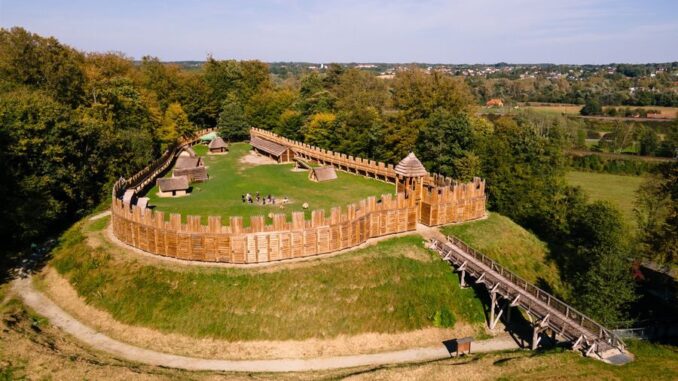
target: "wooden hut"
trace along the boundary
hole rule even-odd
[[[173,171],[173,177],[185,176],[189,178],[189,182],[198,182],[207,181],[209,177],[205,166],[201,157],[178,156]]]
[[[180,177],[165,178],[161,178],[157,179],[157,184],[159,189],[158,196],[163,197],[175,197],[188,195],[187,194],[189,187],[189,182],[188,177],[184,176],[178,176]]]
[[[209,143],[208,148],[210,153],[223,153],[228,152],[228,146],[226,142],[220,137],[216,137]]]
[[[254,151],[269,157],[277,161],[278,163],[289,162],[294,158],[294,155],[290,148],[286,146],[255,136],[251,138],[250,144]]]
[[[337,175],[334,167],[330,166],[326,166],[324,167],[320,167],[312,168],[309,172],[309,180],[316,182],[322,182],[337,179]]]

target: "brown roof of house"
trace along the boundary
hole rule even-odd
[[[180,190],[187,190],[189,187],[189,182],[187,176],[178,176],[180,177],[165,178],[161,178],[157,179],[157,184],[161,192],[166,192]]]
[[[176,162],[174,168],[177,169],[181,169],[194,168],[199,167],[203,165],[202,160],[200,157],[194,157],[181,156],[177,157]]]
[[[189,154],[187,155],[190,157],[196,157],[196,154],[194,150],[190,147],[184,147],[180,153],[180,155],[185,152]]]
[[[208,146],[209,149],[214,149],[227,148],[227,145],[225,141],[220,137],[217,137],[211,141]]]
[[[406,157],[397,164],[395,168],[395,172],[400,175],[408,177],[418,177],[427,175],[427,172],[425,168],[412,151]]]
[[[335,171],[335,168],[331,166],[327,166],[323,167],[313,168],[312,170],[315,175],[315,177],[318,182],[325,181],[333,180],[337,178],[337,175]]]
[[[251,138],[250,145],[253,147],[268,153],[275,156],[279,156],[283,154],[288,148],[288,147],[281,145],[277,143],[254,136]]]
[[[200,166],[201,167],[187,168],[175,168],[172,173],[174,177],[187,176],[191,182],[194,181],[205,181],[209,178],[206,167]]]

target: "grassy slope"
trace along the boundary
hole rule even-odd
[[[481,304],[471,289],[460,290],[456,277],[445,263],[423,248],[422,238],[415,236],[392,239],[361,250],[303,265],[269,269],[185,268],[157,267],[126,260],[116,252],[120,248],[103,246],[94,250],[87,244],[82,231],[97,235],[96,228],[88,223],[77,225],[64,235],[62,245],[55,251],[52,265],[63,274],[87,301],[110,312],[115,318],[123,322],[198,337],[212,337],[232,340],[279,339],[300,339],[372,332],[399,332],[434,326],[452,326],[455,320],[482,324],[484,318]]]
[[[454,235],[525,279],[529,281],[548,288],[552,288],[555,293],[561,296],[567,296],[567,291],[561,282],[557,268],[554,263],[547,260],[548,250],[546,244],[508,218],[496,213],[490,213],[489,217],[485,220],[450,226],[442,228],[443,233]]]
[[[148,192],[151,202],[159,210],[187,215],[201,215],[205,223],[208,215],[220,215],[226,225],[229,216],[243,216],[247,225],[251,215],[267,215],[271,212],[280,212],[303,211],[302,206],[305,202],[309,204],[308,215],[312,209],[325,209],[328,213],[330,208],[337,206],[343,207],[366,197],[394,193],[394,185],[337,171],[338,180],[319,183],[308,181],[308,172],[291,172],[292,164],[278,165],[260,165],[256,166],[244,164],[239,161],[249,150],[249,145],[244,143],[231,144],[229,155],[204,156],[210,178],[207,182],[193,184],[193,191],[190,196],[177,198],[160,198],[156,196],[156,186]],[[268,205],[243,204],[240,196],[249,192],[254,196],[257,191],[264,195],[270,194],[280,200],[286,195],[292,202],[282,210],[278,206]],[[196,153],[204,155],[204,149],[196,145]]]
[[[566,178],[567,182],[573,186],[580,186],[585,193],[593,200],[601,200],[608,201],[620,209],[628,223],[634,223],[635,219],[633,212],[633,202],[635,198],[635,192],[643,181],[643,177],[637,176],[626,176],[600,173],[572,171],[567,173]]]

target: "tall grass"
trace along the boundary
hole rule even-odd
[[[542,287],[549,289],[562,297],[566,297],[568,291],[562,282],[556,265],[548,259],[549,251],[547,245],[530,232],[524,229],[510,219],[497,213],[491,213],[487,219],[458,225],[449,226],[442,229],[443,233],[453,235],[459,238],[525,279]]]

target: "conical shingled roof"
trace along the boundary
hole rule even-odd
[[[395,172],[399,175],[407,177],[417,177],[426,176],[427,172],[425,168],[412,151],[406,157],[397,164],[395,168]]]

